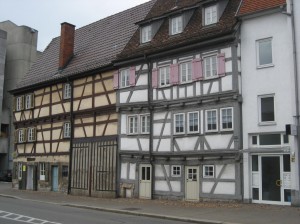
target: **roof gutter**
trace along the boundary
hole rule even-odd
[[[233,41],[236,37],[235,38],[235,33],[230,33],[230,34],[216,38],[212,39],[209,39],[205,41],[199,42],[192,44],[181,46],[174,48],[175,47],[170,47],[167,49],[163,49],[156,53],[152,53],[148,54],[146,53],[137,57],[128,59],[129,60],[116,60],[114,64],[114,66],[118,67],[125,66],[129,64],[133,64],[142,61],[147,57],[148,59],[159,58],[171,55],[188,51],[193,50],[197,48],[205,47],[211,45],[221,43],[227,41]]]

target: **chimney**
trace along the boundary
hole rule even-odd
[[[59,69],[63,69],[69,62],[73,56],[74,52],[74,44],[75,30],[75,26],[71,24],[65,22],[61,24],[61,31],[60,44],[59,63]]]

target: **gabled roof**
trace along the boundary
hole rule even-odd
[[[193,43],[199,43],[206,40],[210,40],[213,38],[235,33],[235,28],[238,22],[235,16],[236,13],[240,4],[240,0],[229,0],[224,12],[221,16],[219,22],[216,24],[205,27],[202,25],[203,16],[202,18],[203,10],[202,4],[213,3],[217,1],[189,0],[178,0],[178,8],[174,8],[176,0],[158,0],[145,19],[145,21],[151,21],[151,18],[161,17],[163,22],[159,30],[149,43],[141,44],[140,41],[140,28],[134,35],[122,52],[118,57],[117,62],[131,58],[136,58],[141,57],[146,54],[147,55],[153,54],[171,49],[175,49],[180,46],[186,46]],[[190,20],[182,33],[172,36],[169,35],[169,22],[168,17],[164,18],[161,16],[171,11],[180,13],[183,9],[191,7],[195,10]]]
[[[239,16],[243,16],[259,12],[267,10],[276,8],[282,6],[286,4],[286,0],[242,0],[242,2],[239,11],[237,15]]]
[[[58,71],[59,63],[59,55],[60,37],[54,38],[26,75],[17,87],[20,90],[28,87],[63,78],[79,74],[101,68],[112,64],[112,60],[121,52],[137,29],[138,27],[135,23],[144,19],[144,18],[157,0],[153,0],[108,17],[78,29],[75,32],[75,39],[74,56],[68,65],[62,71]]]

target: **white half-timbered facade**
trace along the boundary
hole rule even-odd
[[[120,59],[114,64],[120,68],[114,76],[114,85],[117,90],[117,106],[119,113],[120,195],[124,197],[184,199],[194,201],[206,199],[214,199],[241,200],[241,165],[240,150],[242,146],[241,139],[241,98],[240,47],[236,34],[237,23],[234,18],[227,20],[225,15],[232,15],[237,8],[239,1],[213,1],[202,4],[200,0],[192,3],[179,2],[176,7],[173,1],[167,1],[163,8],[168,17],[162,16],[155,10],[162,7],[162,1],[157,1],[145,20],[139,23],[141,29],[136,32],[136,36],[140,35],[140,44],[138,38],[121,53]],[[210,40],[201,40],[200,38],[211,25],[215,26],[211,32],[218,32],[226,21],[230,29],[227,34],[216,36],[212,34]],[[202,12],[206,12],[208,6],[215,10],[218,16],[211,15],[211,10],[204,19],[212,19],[211,24],[202,24]],[[143,26],[150,26],[152,31],[149,43],[145,43]],[[195,34],[190,31],[192,26],[197,26],[199,39],[197,43],[188,39]],[[177,47],[169,47],[176,41],[181,43],[179,38],[184,38],[183,43]],[[135,44],[139,44],[138,48],[129,48]],[[144,57],[138,56],[139,50]]]

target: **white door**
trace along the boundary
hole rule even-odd
[[[258,203],[289,205],[291,204],[291,186],[290,159],[290,155],[252,155],[252,196],[253,202]]]
[[[26,189],[29,190],[33,190],[33,166],[27,166],[27,180]]]
[[[186,176],[185,174],[186,180],[186,192],[185,196],[186,200],[194,201],[198,201],[199,199],[199,167],[195,166],[187,166],[186,169]]]
[[[152,183],[151,182],[152,176],[152,172],[151,165],[140,164],[139,175],[139,197],[143,199],[151,199],[152,191],[152,186],[151,188]]]

